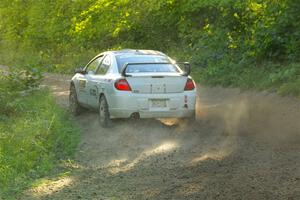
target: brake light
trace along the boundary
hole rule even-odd
[[[114,87],[118,90],[125,91],[131,91],[131,88],[126,79],[120,79],[116,81],[114,85],[116,86]]]
[[[193,80],[189,78],[188,78],[184,89],[185,91],[194,90],[195,89],[195,85]]]

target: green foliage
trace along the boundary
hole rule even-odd
[[[84,65],[92,57],[96,54],[107,49],[136,48],[155,49],[163,51],[180,60],[190,60],[195,67],[195,71],[201,71],[208,76],[201,76],[201,80],[226,85],[232,85],[239,86],[241,75],[248,74],[246,82],[252,86],[257,84],[248,81],[258,81],[250,75],[257,74],[268,79],[268,75],[263,76],[259,74],[275,74],[283,68],[290,68],[289,64],[299,63],[300,45],[300,5],[298,0],[201,0],[182,1],[178,0],[138,0],[134,1],[122,0],[72,1],[74,0],[34,1],[2,0],[0,8],[0,62],[6,64],[23,65],[24,63],[37,66],[48,71],[70,72],[76,67]],[[266,65],[273,65],[269,68],[261,67]],[[288,82],[292,79],[288,78],[284,81]],[[203,70],[199,68],[204,67],[208,70]]]
[[[66,112],[57,106],[49,91],[43,90],[37,88],[41,78],[40,73],[34,70],[29,71],[25,69],[12,69],[13,72],[6,71],[1,73],[0,80],[0,149],[0,196],[6,199],[14,196],[23,189],[31,184],[34,180],[49,174],[50,171],[55,167],[58,160],[69,158],[75,150],[79,137],[77,128],[74,127]]]
[[[2,118],[0,125],[0,184],[1,190],[0,195],[10,196],[17,193],[36,179],[46,175],[53,169],[58,159],[66,159],[74,152],[78,142],[78,130],[74,128],[66,113],[56,106],[54,101],[48,91],[35,91],[28,96],[17,99],[18,105],[15,101],[15,108],[19,116]]]
[[[210,65],[205,69],[194,72],[196,77],[198,77],[204,82],[208,84],[215,85],[223,85],[229,87],[237,87],[249,89],[254,88],[261,90],[268,89],[274,91],[278,90],[279,94],[286,95],[300,96],[300,63],[291,64],[288,66],[271,63],[266,63],[262,65],[255,65],[235,63],[230,63],[229,61],[225,61],[225,62],[218,65]]]
[[[15,104],[19,97],[29,92],[38,86],[40,82],[42,77],[40,72],[36,68],[32,68],[28,67],[23,69],[19,68],[11,68],[10,71],[1,71],[0,69],[0,105],[1,115],[9,115],[13,113],[15,108]]]

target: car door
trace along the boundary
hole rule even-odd
[[[98,106],[100,93],[105,92],[106,85],[106,81],[105,76],[107,72],[110,67],[111,63],[111,59],[109,55],[105,55],[101,60],[100,64],[97,69],[95,73],[89,73],[87,76],[87,87],[89,96],[87,99],[87,101],[88,105],[94,108],[97,108]]]
[[[84,104],[89,105],[89,103],[88,99],[90,98],[91,94],[91,92],[89,86],[90,85],[89,82],[94,75],[95,75],[98,68],[101,63],[102,59],[103,59],[103,55],[100,55],[89,62],[85,68],[86,74],[83,75],[78,78],[79,86],[79,101]]]

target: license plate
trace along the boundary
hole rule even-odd
[[[152,99],[151,102],[151,107],[156,108],[163,108],[167,106],[166,104],[166,100],[162,99],[163,100],[159,99]]]

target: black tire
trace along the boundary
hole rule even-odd
[[[99,102],[99,110],[98,108],[99,116],[99,122],[101,126],[105,128],[109,127],[109,126],[111,123],[110,117],[109,110],[106,98],[104,97],[106,96],[101,96]]]
[[[197,118],[196,117],[196,109],[191,116],[190,119],[191,121],[195,122]]]
[[[196,111],[194,111],[191,116],[182,118],[181,120],[185,123],[189,125],[192,125],[197,121],[196,118],[197,120],[196,115]]]
[[[78,101],[77,96],[76,90],[74,85],[73,84],[70,86],[69,103],[69,109],[72,115],[75,116],[79,115],[83,110],[82,106],[80,105]]]

